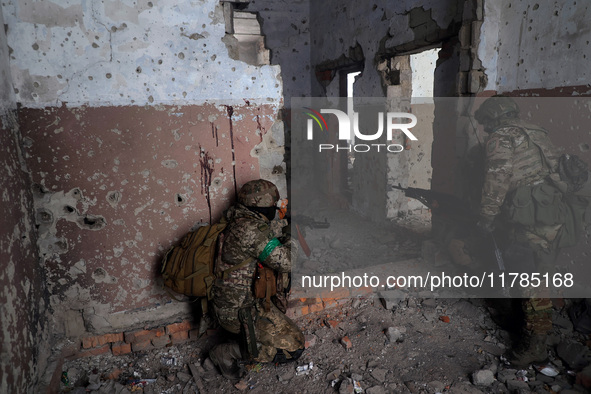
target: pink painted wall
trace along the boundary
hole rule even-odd
[[[45,192],[36,192],[36,215],[40,222],[39,232],[41,252],[46,258],[47,279],[52,293],[67,307],[81,312],[87,330],[98,332],[113,329],[95,316],[109,320],[109,315],[170,302],[170,297],[161,288],[158,278],[161,255],[195,224],[218,220],[222,212],[235,201],[235,190],[248,180],[260,178],[259,157],[263,136],[271,126],[277,110],[274,106],[241,106],[187,105],[183,106],[20,109],[20,119],[28,165],[34,182]]]
[[[20,162],[16,123],[13,111],[6,111],[0,118],[0,188],[1,192],[0,215],[3,221],[0,230],[0,392],[27,392],[31,381],[27,376],[34,376],[40,366],[34,356],[42,345],[45,322],[43,314],[46,308],[43,277],[40,273],[40,261],[35,244],[36,240],[32,215],[33,199],[29,186],[28,175],[24,172]]]

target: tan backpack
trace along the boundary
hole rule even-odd
[[[215,278],[214,267],[218,236],[226,228],[226,223],[223,221],[217,224],[201,226],[196,231],[190,232],[182,238],[178,245],[171,247],[163,257],[161,271],[165,286],[180,294],[197,297],[210,297],[211,288]]]
[[[162,262],[161,272],[165,287],[169,288],[177,293],[193,297],[203,297],[202,301],[204,312],[207,311],[206,302],[211,299],[211,289],[216,278],[215,265],[217,254],[221,253],[223,241],[223,231],[228,223],[223,219],[219,223],[199,227],[196,231],[190,232],[182,238],[178,245],[171,247],[164,256]],[[249,258],[239,264],[235,265],[220,273],[220,277],[226,275],[230,272],[240,268],[251,262],[255,258]]]

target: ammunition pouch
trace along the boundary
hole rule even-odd
[[[531,186],[521,186],[517,188],[509,194],[505,203],[504,213],[509,223],[527,226],[542,225],[556,225],[565,223],[569,212],[567,204],[563,198],[563,194],[559,189],[545,182]]]

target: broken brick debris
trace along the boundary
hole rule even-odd
[[[345,337],[341,338],[341,341],[340,341],[343,347],[347,350],[353,349],[352,348],[352,343],[349,337],[347,336],[343,336]]]

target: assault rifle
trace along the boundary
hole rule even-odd
[[[406,197],[412,198],[417,200],[436,213],[466,221],[466,224],[475,226],[477,222],[477,216],[470,211],[468,204],[456,196],[430,190],[410,187],[404,189],[400,184],[397,186],[392,186],[392,188],[403,191]],[[492,232],[489,232],[494,250],[495,258],[500,271],[505,271],[505,266],[501,251]]]
[[[390,186],[394,189],[400,190],[404,192],[405,196],[415,199],[419,201],[434,212],[443,214],[445,215],[472,221],[476,224],[477,218],[468,208],[468,204],[461,199],[453,195],[430,190],[410,187],[406,188],[399,186]]]
[[[295,229],[297,234],[298,240],[303,250],[307,257],[310,257],[311,253],[311,250],[305,239],[300,227],[318,228],[322,228],[324,229],[330,227],[330,223],[326,219],[322,222],[316,221],[312,218],[304,215],[296,215],[292,216],[286,216]]]
[[[330,227],[330,223],[326,219],[323,221],[317,221],[312,218],[308,216],[302,215],[295,215],[291,217],[291,221],[296,224],[302,227],[307,227],[315,229],[317,228],[321,229],[325,229]]]
[[[300,227],[318,228],[322,228],[324,229],[330,227],[330,223],[326,219],[322,222],[316,221],[312,218],[304,215],[290,215],[288,207],[288,199],[279,200],[278,206],[279,216],[281,219],[286,218],[292,225],[293,223],[300,245],[308,258],[311,254],[311,250],[306,241]]]

